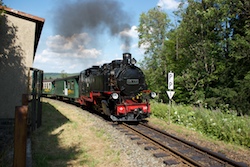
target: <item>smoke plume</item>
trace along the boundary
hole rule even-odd
[[[126,46],[126,51],[129,51],[131,43],[131,37],[127,35],[122,35],[125,34],[120,32],[124,31],[129,30],[131,26],[129,25],[130,19],[129,12],[123,10],[121,3],[115,0],[78,0],[74,1],[62,1],[65,2],[58,6],[55,12],[54,18],[55,28],[56,33],[65,37],[69,38],[74,35],[83,33],[87,33],[97,41],[100,34],[107,33],[113,37],[118,37],[122,42],[122,44]]]

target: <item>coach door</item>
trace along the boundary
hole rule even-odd
[[[68,96],[68,90],[67,85],[67,81],[64,81],[64,95],[67,96]]]

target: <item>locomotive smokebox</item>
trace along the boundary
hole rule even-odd
[[[130,64],[131,62],[131,53],[123,53],[123,64]]]

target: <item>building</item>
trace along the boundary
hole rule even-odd
[[[0,6],[0,8],[4,11],[0,17],[0,78],[0,118],[14,118],[15,112],[15,106],[20,106],[22,103],[22,94],[27,94],[29,89],[28,82],[30,68],[32,67],[36,51],[44,23],[45,19],[35,16],[19,11],[9,8]]]

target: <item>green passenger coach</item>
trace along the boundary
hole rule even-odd
[[[79,88],[78,83],[79,79],[79,75],[75,76],[72,76],[64,78],[60,78],[55,80],[55,92],[56,96],[60,98],[61,97],[66,97],[73,100],[79,98]]]
[[[43,83],[43,87],[42,94],[49,97],[53,97],[55,93],[54,90],[55,92],[55,83],[54,79],[50,79],[48,80],[44,80]]]

